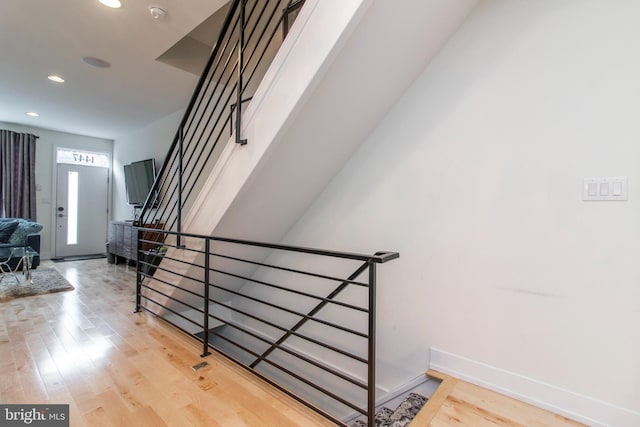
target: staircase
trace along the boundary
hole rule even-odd
[[[373,420],[376,394],[375,359],[376,267],[399,256],[394,252],[380,252],[372,255],[298,247],[280,244],[300,217],[354,153],[366,136],[414,77],[437,43],[407,39],[402,31],[379,38],[379,29],[408,15],[391,2],[368,0],[341,1],[307,0],[283,42],[281,34],[282,12],[301,2],[281,0],[233,0],[220,37],[150,194],[159,196],[146,201],[139,224],[164,224],[164,230],[150,230],[162,234],[166,253],[152,276],[139,269],[136,307],[161,317],[203,342],[203,358],[212,347],[303,402],[342,426],[341,420],[357,412]],[[377,42],[391,42],[421,48],[411,55],[398,54],[398,49],[380,49]],[[429,17],[430,4],[416,1],[410,7]],[[402,62],[404,66],[388,80],[388,66]],[[263,56],[274,61],[270,67],[254,62]],[[272,40],[282,44],[280,50],[270,47]],[[252,29],[259,23],[266,23],[264,31]],[[144,254],[139,252],[138,266],[143,265]],[[260,41],[252,41],[252,36],[261,34]]]
[[[219,235],[271,242],[278,242],[360,143],[362,137],[339,130],[345,127],[337,121],[325,136],[305,137],[290,134],[314,128],[318,120],[332,120],[325,115],[320,117],[315,113],[302,120],[301,109],[316,108],[307,100],[318,85],[368,3],[364,0],[341,2],[306,0],[286,38],[282,40],[282,11],[298,5],[301,1],[279,0],[234,0],[224,27],[229,34],[222,34],[176,134],[151,193],[159,195],[156,202],[148,200],[140,215],[140,224],[163,223],[168,231],[192,233],[202,235]],[[166,263],[177,258],[170,271],[196,278],[202,273],[188,265],[200,263],[196,253],[178,253],[170,245],[182,246],[181,236],[170,235]],[[172,282],[176,278],[159,270],[156,277],[161,281]],[[173,304],[166,296],[157,296],[159,302]],[[183,288],[194,291],[196,285],[187,281]],[[340,117],[346,117],[345,112],[334,109]],[[173,290],[166,288],[162,291],[170,296]],[[243,27],[245,36],[237,34]],[[260,50],[251,54],[254,46]],[[271,62],[268,69],[263,62]]]
[[[427,398],[416,393],[409,393],[399,405],[393,410],[386,407],[383,407],[376,412],[375,417],[375,427],[406,427],[412,421],[426,402]],[[355,427],[367,427],[368,423],[364,420],[358,420],[352,425]]]

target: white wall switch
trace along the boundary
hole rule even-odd
[[[583,178],[583,188],[582,201],[627,201],[627,177],[598,177],[596,178]]]
[[[618,182],[614,182],[613,184],[612,195],[617,196],[621,196],[622,194],[622,183]]]

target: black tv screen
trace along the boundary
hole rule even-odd
[[[136,162],[124,166],[125,180],[127,203],[132,206],[139,207],[143,206],[152,187],[155,177],[155,162],[153,158]]]

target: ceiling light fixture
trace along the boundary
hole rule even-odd
[[[157,20],[164,18],[166,15],[166,11],[160,7],[158,6],[152,5],[148,7],[150,13],[153,18]]]
[[[99,2],[108,7],[113,8],[121,8],[122,6],[122,4],[120,0],[99,0]]]
[[[49,75],[47,78],[52,81],[58,83],[63,83],[65,80],[61,77],[57,75]]]
[[[34,117],[39,117],[39,114],[35,112],[27,112],[25,113],[27,116]]]

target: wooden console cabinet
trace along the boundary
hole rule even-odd
[[[134,226],[132,221],[112,221],[109,227],[108,254],[108,263],[114,263],[127,262],[133,265],[137,260],[138,232],[138,227]],[[162,235],[158,233],[148,232],[144,232],[142,238],[146,241],[161,242]],[[141,250],[147,251],[152,249],[161,243],[143,242]],[[142,228],[162,228],[163,224],[145,224]]]

